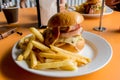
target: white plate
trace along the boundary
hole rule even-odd
[[[82,14],[83,16],[93,18],[99,18],[100,16],[100,14]],[[113,12],[113,10],[107,6],[106,5],[106,10],[103,14],[103,16],[106,15],[112,14]],[[70,7],[69,10],[70,11],[75,11],[75,8],[74,7]]]
[[[99,36],[89,32],[84,31],[83,33],[83,37],[86,39],[86,43],[84,48],[83,49],[79,54],[80,54],[84,56],[89,57],[92,61],[86,65],[82,67],[79,67],[78,70],[74,71],[64,71],[60,70],[62,71],[58,70],[60,71],[56,70],[38,70],[30,69],[26,63],[25,61],[16,61],[16,59],[19,53],[20,53],[20,49],[19,51],[16,47],[17,42],[13,47],[12,52],[12,57],[16,64],[20,67],[27,71],[35,74],[47,76],[54,77],[67,77],[80,76],[94,72],[104,67],[110,60],[112,56],[112,49],[110,45],[106,40]]]
[[[104,15],[108,15],[113,13],[113,10],[107,6],[106,7],[106,11],[102,14]],[[86,17],[91,17],[96,18],[100,17],[100,14],[81,14]]]

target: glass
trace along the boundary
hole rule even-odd
[[[7,7],[9,8],[4,8],[2,9],[6,18],[8,24],[14,23],[18,22],[18,7]]]

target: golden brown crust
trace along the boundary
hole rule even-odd
[[[79,23],[83,22],[84,18],[83,17],[80,13],[76,12],[60,12],[62,13],[58,13],[51,17],[49,21],[48,22],[48,27],[53,27],[51,28],[60,26],[63,27],[67,27],[72,25],[81,24]]]

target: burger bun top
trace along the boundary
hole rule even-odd
[[[59,13],[58,13],[54,15],[49,19],[47,27],[48,25],[49,29],[51,27],[52,28],[60,26],[61,27],[65,27],[72,26],[78,24],[79,24],[84,21],[84,18],[80,13],[76,12],[61,12]]]

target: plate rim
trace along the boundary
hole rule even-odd
[[[108,15],[113,13],[113,11],[110,7],[106,6],[106,10],[103,14],[103,16]],[[87,17],[93,17],[97,18],[101,15],[99,14],[84,14],[80,13],[84,16]]]
[[[96,34],[87,31],[83,31],[83,37],[85,34],[88,34],[93,36],[96,36],[104,41],[105,41],[109,48],[110,48],[110,51],[111,53],[109,53],[109,57],[108,60],[101,66],[95,69],[90,71],[90,72],[86,72],[86,73],[82,74],[81,75],[77,74],[76,75],[72,75],[72,76],[68,75],[67,76],[60,76],[60,75],[59,76],[57,75],[57,76],[54,76],[54,75],[46,75],[46,74],[42,74],[40,73],[40,74],[35,72],[35,73],[33,69],[30,69],[30,68],[26,69],[20,66],[15,59],[13,55],[15,54],[13,53],[14,52],[13,49],[15,48],[15,45],[17,45],[17,43],[14,44],[13,48],[12,48],[12,58],[15,63],[17,64],[19,67],[29,72],[33,73],[38,75],[42,75],[42,76],[48,76],[48,77],[75,77],[75,76],[82,76],[83,75],[89,74],[92,73],[104,67],[104,66],[107,65],[110,61],[112,57],[112,53],[113,53],[113,51],[111,46],[110,43],[105,39],[104,38]],[[93,43],[93,44],[95,44]],[[88,64],[90,64],[88,63]],[[29,69],[30,69],[30,70]],[[31,71],[30,71],[31,70]]]

